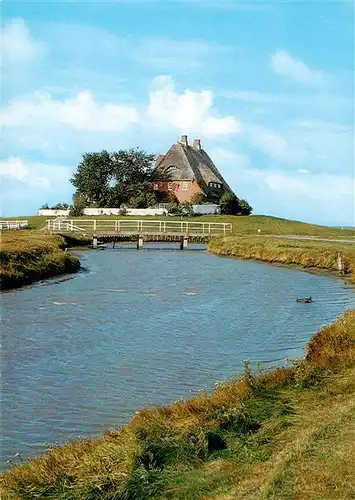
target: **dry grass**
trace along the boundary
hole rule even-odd
[[[97,498],[121,500],[172,499],[190,500],[197,499],[307,499],[348,499],[353,498],[355,483],[351,470],[355,453],[354,399],[355,389],[355,309],[316,334],[308,345],[306,359],[295,363],[292,367],[280,369],[254,376],[247,365],[244,373],[239,379],[217,384],[214,394],[204,395],[166,407],[142,411],[122,430],[105,433],[101,438],[76,441],[63,447],[55,447],[46,454],[8,472],[2,477],[3,499],[23,500],[37,498],[62,499],[92,499]]]
[[[278,238],[246,237],[236,237],[232,236],[210,241],[209,250],[216,255],[238,257],[244,259],[250,259],[259,260],[265,262],[287,265],[296,265],[305,268],[316,268],[337,271],[337,260],[338,252],[342,252],[344,265],[344,273],[352,276],[353,281],[355,282],[355,245],[351,244],[332,242],[326,242],[307,240],[287,240]]]
[[[306,358],[308,363],[314,363],[320,366],[328,366],[331,364],[344,363],[355,363],[355,312],[352,311],[338,319],[336,323],[321,330],[314,336],[308,344]]]
[[[64,238],[60,236],[48,236],[36,231],[25,230],[23,231],[15,231],[5,232],[1,234],[0,258],[1,264],[0,275],[1,289],[7,289],[30,283],[36,280],[68,272],[74,272],[78,270],[80,265],[77,258],[63,251],[65,244]]]

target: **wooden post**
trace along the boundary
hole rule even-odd
[[[93,239],[92,244],[93,249],[97,249],[98,247],[98,242],[97,235],[93,235]]]
[[[73,220],[71,220],[70,223],[70,228],[72,232],[73,230]]]
[[[95,232],[96,229],[96,221],[97,223],[96,219],[92,222],[94,222],[94,227],[93,228]]]
[[[339,272],[343,275],[344,273],[344,267],[343,256],[341,252],[338,252],[337,261],[337,268]]]
[[[183,238],[182,236],[180,247],[181,251],[182,250],[186,249],[188,245],[188,238],[189,237],[185,236]]]
[[[143,236],[141,235],[139,235],[137,241],[137,250],[139,250],[143,248]]]

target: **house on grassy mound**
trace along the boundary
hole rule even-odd
[[[157,179],[154,184],[154,190],[156,194],[169,192],[175,196],[179,202],[189,202],[198,194],[202,194],[206,197],[206,201],[218,204],[221,197],[224,192],[232,192],[232,190],[226,182],[210,157],[202,147],[200,139],[195,139],[192,146],[189,145],[187,135],[182,135],[180,141],[173,145],[165,155],[161,154],[156,159],[155,171]]]

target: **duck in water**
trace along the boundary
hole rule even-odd
[[[312,303],[313,301],[312,302],[312,297],[307,297],[309,298],[300,298],[296,299],[296,302],[301,303]]]

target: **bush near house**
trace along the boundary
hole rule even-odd
[[[182,203],[173,203],[169,204],[168,208],[168,212],[170,215],[181,216],[190,216],[190,217],[194,215],[193,208],[191,204],[192,203],[184,202]]]
[[[69,216],[72,217],[79,217],[83,215],[85,206],[86,208],[86,203],[84,197],[80,195],[76,195],[75,197],[74,195],[74,202],[72,206],[70,207]]]
[[[55,206],[49,207],[47,203],[43,205],[38,209],[43,210],[65,210],[69,208],[69,204],[65,203],[57,203]]]

